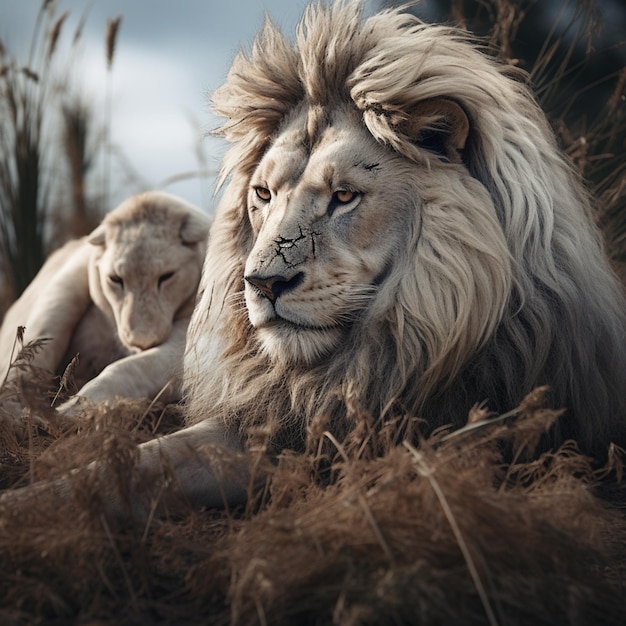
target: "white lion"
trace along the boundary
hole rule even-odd
[[[0,331],[0,375],[6,376],[18,325],[25,327],[24,342],[46,339],[42,349],[37,352],[32,365],[60,376],[72,358],[78,354],[78,361],[73,373],[78,389],[78,394],[59,408],[60,412],[70,414],[80,399],[96,402],[123,397],[153,397],[160,392],[164,401],[176,399],[180,393],[180,371],[186,331],[196,296],[211,219],[199,209],[171,195],[160,192],[147,192],[128,199],[106,216],[102,223],[86,238],[68,243],[51,255],[33,281],[7,313]],[[10,376],[22,375],[12,369]]]
[[[588,452],[604,451],[609,441],[626,442],[626,307],[616,279],[604,257],[600,236],[590,220],[590,203],[575,172],[559,153],[552,131],[525,84],[524,75],[482,53],[465,32],[425,23],[399,10],[389,10],[362,21],[360,1],[310,5],[292,45],[268,22],[249,55],[239,54],[224,86],[214,94],[215,111],[227,119],[221,132],[232,145],[223,162],[222,180],[227,182],[211,234],[199,300],[189,328],[184,372],[189,427],[141,446],[132,484],[134,514],[144,514],[154,506],[175,508],[180,496],[207,507],[244,497],[246,477],[220,477],[204,450],[214,441],[241,450],[250,427],[279,423],[274,440],[276,447],[302,448],[309,424],[320,418],[338,439],[350,426],[351,406],[366,410],[379,426],[408,416],[420,418],[431,428],[444,424],[461,425],[471,405],[486,400],[494,410],[509,410],[537,385],[550,385],[552,405],[567,409],[548,443],[557,444],[572,436]],[[55,497],[66,494],[70,483],[62,481],[35,489]],[[119,513],[114,487],[105,494],[111,510]]]

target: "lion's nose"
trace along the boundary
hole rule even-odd
[[[284,293],[293,289],[299,285],[303,281],[304,274],[300,272],[290,278],[280,275],[264,276],[257,274],[253,274],[245,276],[245,280],[253,286],[265,297],[273,303],[280,296]]]

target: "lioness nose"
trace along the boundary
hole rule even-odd
[[[256,274],[252,274],[244,277],[246,281],[252,285],[265,297],[273,303],[282,294],[298,286],[303,280],[304,274],[301,272],[290,278],[279,275],[274,275],[267,277]]]

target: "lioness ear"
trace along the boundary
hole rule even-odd
[[[412,113],[408,125],[403,131],[410,137],[416,145],[452,163],[461,163],[463,151],[469,134],[470,124],[467,115],[461,106],[452,100],[442,98],[424,101],[418,104]]]
[[[201,214],[189,213],[183,220],[180,230],[180,237],[183,243],[188,244],[196,243],[204,240],[207,238],[210,225],[210,221],[208,217]]]
[[[106,240],[106,228],[104,224],[100,224],[96,229],[94,229],[88,237],[87,240],[90,244],[100,246],[104,245]]]

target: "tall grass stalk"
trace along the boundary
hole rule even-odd
[[[93,125],[94,117],[90,106],[79,95],[75,94],[61,104],[62,128],[62,147],[69,166],[71,203],[71,214],[68,219],[60,219],[60,225],[59,240],[83,236],[92,230],[101,217],[91,204],[87,193],[88,175],[93,169],[100,143],[94,142]]]
[[[112,105],[112,71],[119,28],[122,20],[122,16],[118,16],[108,21],[105,41],[107,68],[107,79],[105,101],[105,147],[106,151],[104,165],[105,169],[103,179],[103,196],[106,207],[110,207],[110,180],[111,158],[111,127]]]

